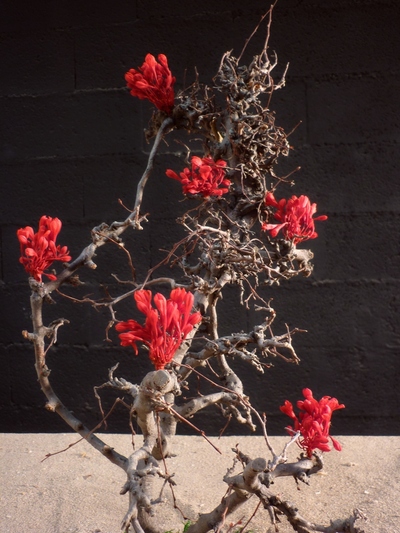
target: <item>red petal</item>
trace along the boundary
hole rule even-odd
[[[341,451],[342,449],[342,445],[334,438],[330,436],[330,438],[334,447],[337,451]]]

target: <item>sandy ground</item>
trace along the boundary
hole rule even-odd
[[[110,463],[84,441],[43,461],[46,454],[62,450],[78,440],[74,434],[0,434],[1,475],[0,533],[117,533],[128,504],[128,497],[118,494],[125,480],[123,471]],[[400,437],[346,437],[339,437],[344,451],[325,454],[325,468],[322,474],[313,476],[310,486],[302,484],[299,491],[292,478],[279,478],[274,486],[277,494],[296,503],[302,515],[315,523],[329,525],[330,521],[347,516],[357,507],[366,515],[365,533],[400,533]],[[168,471],[175,474],[175,494],[178,505],[187,517],[194,519],[198,513],[207,512],[217,505],[227,488],[222,478],[233,459],[231,448],[238,443],[241,450],[254,458],[260,456],[269,457],[263,437],[227,437],[210,439],[222,451],[221,455],[201,437],[176,437],[174,449],[177,457],[167,460]],[[157,505],[157,515],[165,531],[183,531],[184,520],[179,512],[170,509],[167,503]],[[260,510],[244,531],[271,533],[275,530],[270,524],[267,511]],[[129,455],[132,449],[129,435],[102,435],[103,439],[121,453]],[[242,524],[232,529],[237,532],[252,514],[257,504],[254,496],[232,517],[227,520],[227,525],[242,519]],[[271,442],[278,452],[286,441],[284,437],[272,437]],[[279,525],[279,533],[287,533],[293,531],[285,522]],[[289,451],[289,460],[295,460],[299,451],[294,445]],[[168,489],[164,497],[171,498]]]

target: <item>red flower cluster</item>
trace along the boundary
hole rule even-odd
[[[290,417],[294,422],[294,428],[290,426],[285,429],[292,435],[300,430],[301,436],[297,442],[307,453],[310,458],[315,449],[319,449],[323,451],[330,451],[329,442],[329,437],[335,449],[341,451],[342,447],[338,441],[329,435],[330,424],[333,411],[344,408],[344,404],[339,404],[337,399],[325,395],[319,402],[314,398],[311,390],[307,388],[302,390],[305,401],[299,400],[297,403],[297,407],[302,410],[299,414],[299,419],[294,413],[292,404],[287,399],[280,409],[282,412]]]
[[[226,162],[222,160],[215,161],[210,157],[201,158],[194,155],[191,160],[191,169],[185,168],[179,175],[172,170],[168,169],[165,174],[171,178],[180,181],[183,187],[183,194],[199,194],[206,198],[213,196],[220,196],[229,191],[230,180],[225,177],[225,172]],[[221,185],[226,187],[219,188]]]
[[[311,204],[309,198],[303,195],[299,197],[293,196],[288,200],[282,199],[278,202],[272,193],[268,192],[265,198],[265,205],[274,207],[278,210],[274,215],[275,219],[280,222],[277,224],[262,223],[262,230],[269,231],[272,237],[276,237],[281,228],[285,239],[290,240],[295,244],[305,240],[316,238],[318,235],[315,230],[314,222],[317,220],[325,220],[329,217],[323,215],[313,218],[317,207],[315,203]]]
[[[166,57],[163,53],[158,55],[158,63],[153,55],[147,53],[144,64],[138,70],[130,69],[125,75],[125,79],[130,90],[131,95],[136,96],[141,99],[147,99],[155,105],[160,110],[170,115],[174,106],[174,91],[173,87],[176,79],[172,74],[168,66],[168,62]]]
[[[20,243],[21,256],[19,260],[24,266],[27,273],[35,279],[40,282],[42,281],[42,274],[46,275],[51,280],[55,280],[56,276],[44,272],[55,261],[61,261],[65,262],[70,261],[71,257],[66,246],[60,247],[60,245],[56,246],[56,240],[62,226],[61,221],[57,218],[53,218],[46,216],[42,216],[39,222],[39,230],[35,234],[33,228],[28,226],[17,231],[17,236]]]
[[[194,325],[198,324],[202,318],[201,313],[197,312],[191,313],[194,300],[194,295],[182,288],[171,290],[170,298],[168,300],[158,292],[154,297],[156,309],[152,307],[151,302],[152,293],[148,290],[138,290],[133,294],[139,311],[146,315],[146,320],[144,326],[131,319],[125,322],[121,322],[116,325],[117,331],[122,332],[119,336],[122,346],[132,346],[137,356],[138,352],[136,342],[141,341],[149,347],[149,357],[157,370],[161,369],[174,358],[175,353]]]

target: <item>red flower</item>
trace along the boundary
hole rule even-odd
[[[191,160],[191,169],[185,168],[179,175],[170,169],[166,170],[166,175],[181,182],[183,187],[183,194],[199,194],[206,198],[213,196],[220,196],[229,191],[230,180],[225,177],[225,172],[226,162],[222,160],[215,161],[210,157],[201,158],[194,155]],[[222,185],[226,187],[219,188]]]
[[[134,320],[117,323],[116,331],[123,332],[119,334],[122,346],[132,346],[137,356],[138,352],[136,342],[141,341],[149,347],[149,357],[157,370],[161,369],[172,360],[177,350],[192,328],[202,320],[201,313],[197,312],[191,313],[194,299],[194,295],[182,288],[171,290],[170,298],[167,300],[162,294],[158,293],[153,297],[156,309],[152,307],[151,302],[152,293],[148,290],[138,290],[133,294],[139,311],[146,315],[144,327]]]
[[[329,217],[323,215],[313,218],[313,216],[316,212],[316,204],[311,204],[309,198],[303,195],[299,197],[293,196],[288,200],[282,198],[278,203],[272,192],[267,192],[265,199],[265,205],[274,207],[278,210],[274,215],[275,219],[280,222],[277,224],[262,223],[262,230],[269,231],[272,237],[276,237],[281,228],[285,239],[290,240],[295,244],[305,240],[316,238],[318,235],[315,230],[314,223],[317,220],[325,220]]]
[[[66,246],[60,247],[60,245],[56,246],[56,240],[62,226],[61,221],[57,218],[53,218],[46,216],[41,216],[39,223],[39,230],[35,234],[33,228],[28,226],[17,231],[17,236],[20,243],[21,256],[19,260],[24,266],[27,273],[35,279],[40,282],[42,281],[42,274],[46,275],[51,280],[57,280],[56,276],[44,272],[55,261],[61,261],[65,262],[70,261],[71,257]]]
[[[147,53],[144,64],[138,70],[130,69],[125,75],[125,79],[132,95],[142,99],[147,99],[155,105],[160,110],[170,115],[174,106],[174,90],[173,88],[176,78],[172,76],[165,54],[158,54],[158,63],[153,55]]]
[[[315,449],[319,449],[323,451],[330,451],[329,442],[329,437],[335,449],[340,451],[342,448],[339,442],[329,435],[330,424],[333,411],[344,408],[344,404],[339,404],[337,399],[325,395],[319,402],[314,398],[311,390],[307,388],[302,390],[305,400],[297,401],[297,407],[302,410],[299,414],[299,419],[294,413],[292,404],[287,399],[280,409],[282,412],[290,417],[294,422],[294,428],[290,426],[285,429],[292,435],[298,431],[300,431],[301,436],[297,442],[307,453],[310,458]]]

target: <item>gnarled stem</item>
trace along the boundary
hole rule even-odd
[[[68,410],[58,397],[51,386],[49,378],[50,371],[46,363],[45,336],[54,334],[51,330],[43,325],[42,307],[45,294],[41,291],[41,287],[36,284],[36,290],[33,290],[30,299],[32,314],[33,333],[25,333],[25,337],[29,339],[34,344],[35,358],[35,367],[41,388],[48,401],[46,408],[51,411],[56,412],[70,427],[84,438],[91,445],[114,464],[126,471],[128,467],[128,461],[126,457],[118,453],[99,438]]]

